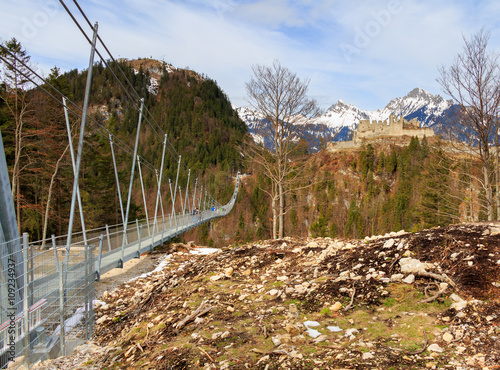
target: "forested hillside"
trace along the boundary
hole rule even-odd
[[[139,116],[138,110],[133,108],[132,89],[124,90],[113,76],[121,69],[140,96],[145,98],[145,107],[155,119],[159,127],[150,119],[141,127],[140,144],[141,161],[160,167],[163,143],[155,137],[155,130],[165,132],[170,142],[165,164],[165,175],[172,179],[176,176],[178,155],[182,156],[183,171],[180,171],[180,183],[186,183],[187,169],[192,170],[191,187],[196,178],[213,196],[222,203],[227,201],[234,190],[231,177],[241,168],[241,158],[237,146],[246,133],[246,127],[233,110],[227,97],[214,81],[189,70],[173,69],[158,61],[138,60],[110,64],[111,70],[99,62],[94,66],[89,111],[95,122],[89,121],[87,125],[81,171],[81,191],[86,217],[87,228],[120,223],[119,201],[115,184],[110,144],[106,130],[114,134],[120,142],[114,144],[122,192],[127,187],[130,174],[130,159],[122,148],[126,146],[133,148]],[[39,88],[31,88],[22,93],[26,108],[23,120],[20,184],[19,208],[21,215],[21,232],[30,232],[32,240],[41,238],[46,206],[50,204],[47,236],[65,234],[67,226],[73,179],[63,107]],[[87,71],[73,70],[62,75],[55,66],[47,80],[78,106],[82,106]],[[15,121],[7,103],[0,99],[0,127],[6,149],[8,165],[12,168],[14,160]],[[136,179],[130,220],[144,216],[145,212],[140,191],[140,183]],[[154,189],[155,173],[143,167],[146,189]],[[78,135],[80,119],[71,115],[73,139]],[[148,208],[154,208],[155,189],[146,194]],[[164,189],[166,208],[169,203],[168,189]],[[2,94],[8,98],[6,87],[2,84]],[[53,196],[48,203],[49,187]]]
[[[443,226],[458,222],[486,219],[486,213],[476,209],[473,213],[468,191],[473,181],[457,169],[462,165],[460,157],[451,154],[448,143],[435,138],[420,140],[416,138],[396,139],[386,138],[382,143],[367,143],[362,148],[332,152],[325,150],[308,156],[307,170],[304,174],[302,183],[296,185],[296,189],[287,200],[289,210],[286,216],[285,234],[290,236],[335,237],[357,238],[399,230],[416,231],[435,226]],[[239,225],[227,233],[223,232],[230,221],[226,219],[217,222],[222,226],[214,234],[220,241],[223,234],[241,242],[269,238],[272,222],[268,196],[265,192],[270,185],[256,168],[249,167],[250,176],[244,179],[239,201],[248,206],[240,206],[230,217],[235,218],[232,225]]]
[[[466,174],[478,169],[468,168],[446,149],[447,145],[434,138],[430,140],[407,139],[402,141],[387,139],[382,143],[368,143],[359,149],[332,152],[325,150],[305,156],[305,171],[286,200],[285,235],[323,237],[360,237],[404,229],[410,231],[461,221],[471,221],[485,219],[484,211],[472,207],[473,200],[467,191],[481,198],[481,192],[471,190],[474,185]],[[216,82],[189,70],[176,69],[162,62],[146,59],[120,61],[119,67],[145,101],[145,107],[152,115],[171,143],[166,158],[165,175],[172,179],[176,177],[178,154],[184,159],[179,183],[187,183],[187,168],[192,170],[191,186],[196,179],[223,205],[233,192],[233,178],[239,170],[244,174],[241,189],[234,209],[229,216],[201,226],[181,237],[187,241],[217,246],[270,238],[272,222],[269,193],[271,185],[255,162],[240,148],[247,129]],[[67,227],[72,184],[72,170],[63,107],[39,88],[33,88],[26,91],[20,178],[19,208],[21,215],[21,232],[30,232],[32,239],[41,239],[46,208],[49,203],[47,236],[64,234]],[[113,133],[121,141],[115,145],[121,187],[124,195],[130,174],[130,159],[120,146],[134,147],[139,112],[134,108],[131,97],[114,78],[119,66],[111,64],[111,70],[98,62],[93,72],[90,113],[97,123],[90,122],[86,133],[82,166],[81,191],[88,228],[120,223],[119,200],[114,177],[110,142],[103,129]],[[47,81],[81,107],[87,72],[75,70],[62,74],[55,67]],[[153,123],[142,127],[139,142],[142,162],[161,166],[162,143],[155,136],[156,127]],[[15,124],[7,105],[2,99],[0,103],[0,124],[9,165],[13,167]],[[146,216],[138,178],[135,182],[129,221]],[[150,214],[155,204],[155,174],[144,167],[147,202]],[[71,117],[73,138],[78,135],[80,119]],[[170,212],[170,193],[164,188],[165,209]],[[306,152],[307,145],[302,141],[297,144],[297,151]]]

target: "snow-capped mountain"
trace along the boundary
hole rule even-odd
[[[374,111],[362,110],[351,104],[346,103],[340,100],[329,108],[324,114],[314,120],[307,131],[306,138],[310,143],[310,148],[313,152],[318,149],[320,139],[331,141],[340,141],[349,140],[358,124],[359,120],[387,120],[391,114],[402,116],[408,120],[416,117],[423,127],[430,127],[435,129],[446,120],[447,113],[453,105],[451,101],[446,101],[439,95],[433,95],[423,89],[415,88],[403,97],[393,99],[382,109],[378,109]],[[262,118],[255,114],[250,108],[237,108],[238,115],[247,125],[255,140],[263,142],[262,136],[255,130]]]
[[[398,116],[403,115],[407,120],[417,117],[423,127],[432,127],[442,115],[447,110],[452,106],[452,102],[444,100],[440,95],[433,95],[424,90],[416,87],[405,96],[393,99],[382,109],[372,111],[362,110],[350,104],[347,104],[340,100],[326,111],[317,121],[331,127],[347,126],[353,129],[355,128],[360,119],[379,120],[387,120],[391,114]]]

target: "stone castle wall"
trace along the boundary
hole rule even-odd
[[[408,121],[401,116],[398,118],[394,115],[391,114],[387,123],[387,120],[381,121],[360,120],[356,131],[354,132],[353,141],[358,141],[364,139],[368,139],[383,136],[415,136],[421,139],[425,136],[427,137],[434,136],[433,130],[429,128],[420,128],[420,122],[415,118]]]

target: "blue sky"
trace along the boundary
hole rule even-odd
[[[491,51],[500,51],[500,2],[496,0],[473,0],[469,1],[435,0],[224,0],[79,0],[91,22],[99,21],[99,34],[115,57],[151,57],[164,60],[180,68],[188,67],[215,80],[236,106],[245,105],[245,84],[251,78],[251,66],[255,64],[270,64],[277,59],[300,77],[310,79],[309,93],[325,110],[339,99],[367,110],[382,108],[393,98],[403,96],[417,86],[435,94],[442,94],[436,81],[439,65],[449,66],[463,47],[463,36],[469,37],[484,27],[491,32],[490,45]],[[89,45],[57,0],[0,0],[0,42],[16,37],[28,51],[40,72],[46,75],[54,64],[64,70],[88,67]],[[85,24],[72,1],[64,0],[80,22]]]

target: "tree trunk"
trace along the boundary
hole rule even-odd
[[[47,232],[48,222],[50,210],[51,200],[53,188],[58,170],[60,165],[60,163],[65,155],[69,147],[69,143],[56,163],[54,171],[52,175],[48,191],[47,201],[45,209],[45,215],[43,221],[42,248],[45,244]]]
[[[279,229],[278,238],[281,239],[284,237],[284,199],[283,184],[279,182],[278,187],[279,207],[279,213],[278,211],[279,221]]]
[[[277,239],[277,212],[276,199],[273,195],[272,202],[272,210],[273,218],[272,235],[272,239]]]
[[[490,183],[490,175],[488,165],[486,162],[484,165],[483,163],[483,172],[485,188],[486,196],[487,207],[488,221],[494,221],[494,207],[493,200],[492,187]]]

